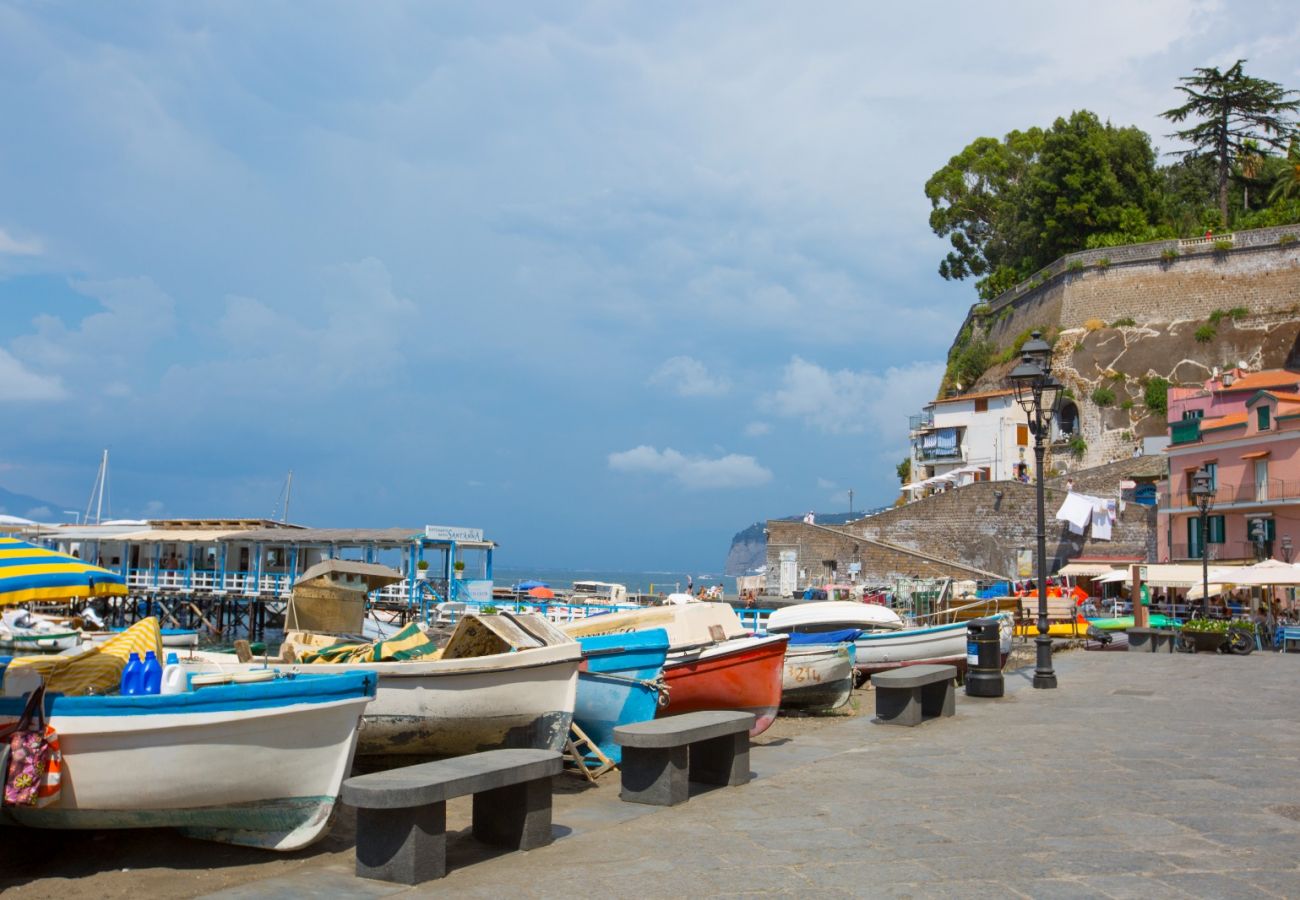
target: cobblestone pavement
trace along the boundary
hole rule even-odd
[[[1059,689],[1032,691],[1029,668],[1008,675],[1008,696],[997,701],[959,696],[957,716],[911,729],[873,724],[864,716],[752,754],[756,779],[743,787],[708,791],[673,809],[633,807],[604,790],[556,818],[558,840],[544,849],[468,861],[453,851],[448,878],[413,889],[353,879],[348,858],[336,854],[327,864],[222,892],[225,897],[423,893],[469,897],[686,896],[757,894],[905,897],[1300,897],[1300,657],[1263,653],[1240,657],[1073,652],[1058,657]]]

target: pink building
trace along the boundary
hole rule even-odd
[[[1193,472],[1203,466],[1209,471],[1215,491],[1206,526],[1208,554],[1211,560],[1252,560],[1258,557],[1290,558],[1293,538],[1300,541],[1300,374],[1278,370],[1241,375],[1231,372],[1202,389],[1170,394],[1169,417],[1171,443],[1165,451],[1170,470],[1159,508],[1159,561],[1193,560],[1202,558],[1199,511],[1190,492]]]

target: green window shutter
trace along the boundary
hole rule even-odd
[[[1221,544],[1225,542],[1225,516],[1221,515],[1214,515],[1207,518],[1207,543],[1214,543]]]
[[[1200,544],[1200,522],[1198,518],[1194,516],[1187,519],[1187,536],[1188,558],[1197,559],[1201,557]]]
[[[1274,518],[1265,519],[1266,524],[1265,533],[1265,539],[1270,542],[1274,541],[1276,538],[1276,522]]]
[[[1257,412],[1258,430],[1269,430],[1270,424],[1270,411],[1267,405],[1258,407]]]

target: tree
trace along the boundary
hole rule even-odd
[[[911,478],[911,458],[907,457],[900,463],[896,466],[896,472],[900,480],[900,484],[907,484]]]
[[[1269,195],[1269,202],[1289,199],[1293,193],[1300,192],[1300,144],[1295,137],[1291,139],[1286,157],[1286,165],[1277,176],[1272,190]]]
[[[1192,147],[1174,153],[1185,158],[1208,156],[1216,162],[1218,206],[1224,227],[1228,225],[1228,182],[1232,164],[1246,149],[1247,139],[1279,150],[1285,147],[1295,123],[1292,116],[1300,109],[1300,99],[1291,99],[1298,92],[1285,89],[1277,83],[1245,75],[1243,71],[1245,60],[1240,59],[1223,73],[1216,67],[1201,67],[1194,70],[1196,74],[1179,79],[1184,83],[1175,88],[1186,96],[1187,103],[1159,114],[1174,123],[1200,120],[1192,126],[1169,135],[1188,142]]]

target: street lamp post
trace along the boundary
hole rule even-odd
[[[1286,563],[1291,564],[1294,550],[1291,537],[1290,535],[1283,535],[1281,542],[1281,549]]]
[[[1203,617],[1208,614],[1208,553],[1207,530],[1208,514],[1212,504],[1214,491],[1211,475],[1205,467],[1201,466],[1192,475],[1190,493],[1199,511],[1200,527],[1199,549],[1202,560],[1202,585],[1201,612]]]
[[[1036,639],[1036,667],[1033,680],[1033,688],[1050,689],[1058,686],[1052,664],[1051,639],[1048,634],[1047,576],[1044,477],[1045,441],[1061,395],[1062,385],[1051,373],[1051,346],[1043,340],[1040,332],[1033,332],[1031,338],[1022,348],[1022,362],[1008,375],[1014,386],[1017,401],[1027,415],[1029,428],[1035,439],[1034,448],[1036,464],[1036,514],[1038,610],[1038,635]]]

